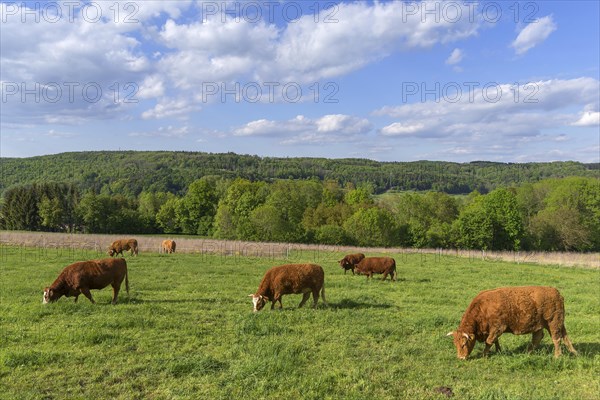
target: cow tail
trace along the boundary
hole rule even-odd
[[[397,276],[397,272],[396,263],[394,259],[393,262],[393,277],[392,275],[393,281],[396,281]]]

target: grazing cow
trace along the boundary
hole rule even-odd
[[[346,255],[343,259],[339,260],[340,267],[344,269],[344,274],[346,274],[347,270],[351,270],[354,276],[355,273],[354,270],[356,264],[358,264],[361,260],[365,258],[365,255],[362,253],[358,253],[356,254],[352,254]]]
[[[108,250],[108,255],[112,257],[118,255],[116,254],[121,254],[123,257],[123,251],[130,250],[131,254],[137,256],[138,252],[138,243],[136,239],[121,239],[114,241],[111,245]]]
[[[564,300],[556,288],[539,286],[525,286],[523,287],[505,287],[480,292],[472,301],[464,314],[457,330],[449,333],[448,336],[453,336],[458,358],[466,359],[473,349],[476,341],[485,342],[484,357],[488,353],[491,346],[495,344],[496,350],[501,351],[498,339],[502,333],[507,332],[517,335],[532,333],[532,341],[527,350],[532,351],[540,342],[543,337],[543,329],[548,330],[554,343],[554,357],[561,356],[560,342],[561,338],[571,353],[577,354],[567,334],[564,324]]]
[[[176,248],[176,244],[174,240],[167,240],[169,239],[162,241],[162,251],[165,253],[174,253]]]
[[[271,309],[273,309],[277,300],[280,304],[280,308],[283,308],[281,300],[282,295],[287,294],[296,294],[303,293],[303,298],[298,307],[302,307],[312,293],[313,297],[314,307],[316,309],[320,291],[324,305],[326,305],[324,283],[324,272],[321,266],[313,264],[288,264],[271,268],[265,274],[256,293],[249,295],[252,299],[254,307],[253,311],[256,312],[262,309],[268,300],[272,302]]]
[[[373,274],[383,274],[382,280],[386,279],[389,273],[391,281],[395,281],[397,276],[396,269],[396,263],[394,259],[389,257],[366,257],[358,263],[355,267],[355,273],[367,275],[367,279],[371,278]]]
[[[77,303],[78,297],[82,292],[92,303],[95,303],[90,292],[91,289],[102,289],[109,285],[113,286],[113,295],[112,304],[116,304],[118,295],[123,279],[125,279],[127,294],[129,294],[129,287],[127,267],[125,259],[119,258],[116,259],[110,258],[105,259],[77,262],[66,267],[63,270],[51,286],[44,289],[43,302],[44,304],[58,300],[62,296],[70,297],[74,296]]]

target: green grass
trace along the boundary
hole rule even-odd
[[[450,386],[458,399],[598,399],[600,360],[600,324],[599,271],[418,255],[395,255],[399,269],[398,282],[367,281],[363,276],[344,275],[335,262],[341,254],[309,251],[297,254],[291,262],[317,262],[325,268],[328,307],[296,309],[301,295],[283,296],[284,310],[253,313],[249,294],[255,291],[266,269],[287,260],[181,254],[165,255],[145,253],[136,258],[127,257],[131,292],[128,300],[123,290],[117,306],[110,306],[111,288],[92,292],[97,304],[93,305],[82,296],[76,305],[70,297],[49,305],[41,305],[42,289],[53,281],[64,266],[81,259],[97,258],[97,254],[56,249],[43,251],[2,246],[0,256],[0,399],[445,399],[434,391],[438,386]],[[556,361],[552,356],[553,348],[547,333],[539,350],[527,355],[526,348],[531,336],[502,335],[503,352],[482,359],[480,343],[467,361],[458,360],[452,342],[444,334],[456,328],[467,305],[479,291],[493,287],[527,284],[558,286],[566,301],[566,328],[580,356],[565,355]]]

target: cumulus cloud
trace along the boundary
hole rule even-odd
[[[508,137],[521,139],[527,137],[540,135],[542,130],[573,125],[586,126],[598,123],[598,113],[589,109],[597,107],[600,81],[592,78],[578,78],[567,80],[552,80],[532,82],[517,89],[511,84],[501,84],[488,90],[483,86],[462,92],[450,100],[442,98],[425,102],[418,102],[397,106],[387,106],[375,111],[374,115],[391,117],[398,120],[380,129],[381,135],[391,137],[459,138],[463,140],[488,140],[492,138]],[[586,110],[578,115],[572,113],[571,108],[578,106]]]
[[[522,55],[534,47],[546,40],[550,34],[556,30],[557,26],[553,19],[552,14],[539,19],[529,24],[520,31],[516,39],[512,42],[511,47],[514,48],[517,55]]]
[[[358,138],[372,130],[372,124],[366,119],[340,114],[333,114],[331,115],[326,115],[316,119],[311,119],[301,115],[289,120],[279,121],[269,120],[263,119],[252,121],[241,127],[236,128],[231,132],[235,136],[271,136],[281,139],[281,144],[297,144],[301,143],[310,144],[317,144],[338,142],[346,140],[353,140]]]
[[[188,126],[177,127],[169,126],[164,127],[159,127],[156,131],[140,132],[135,132],[129,133],[129,136],[134,137],[153,137],[176,138],[182,138],[188,135],[190,130]]]
[[[463,59],[464,55],[464,53],[461,49],[457,48],[455,48],[450,55],[446,60],[446,64],[450,65],[454,65],[459,63]]]
[[[173,99],[163,98],[151,109],[144,111],[141,115],[143,119],[159,119],[171,117],[182,117],[194,111],[200,110],[200,107],[195,105],[184,99]]]
[[[430,47],[436,44],[457,41],[476,34],[480,23],[469,19],[467,5],[456,3],[456,7],[462,7],[463,18],[453,22],[443,18],[436,23],[434,16],[423,19],[421,9],[426,7],[425,3],[416,3],[409,5],[403,2],[375,3],[354,2],[350,3],[340,3],[336,6],[335,23],[322,22],[328,12],[323,12],[316,17],[321,23],[315,23],[315,15],[305,15],[281,28],[266,22],[250,22],[244,18],[237,20],[230,17],[223,19],[222,15],[211,15],[203,20],[189,23],[178,23],[174,20],[168,20],[159,33],[160,42],[174,51],[161,59],[158,67],[180,87],[196,87],[200,81],[221,82],[236,79],[255,79],[261,82],[288,82],[309,83],[322,79],[340,76],[360,68],[369,63],[383,58],[396,51]]]
[[[68,132],[64,132],[56,131],[55,129],[51,129],[44,135],[54,138],[59,139],[64,138],[66,139],[78,136],[77,134]]]
[[[92,22],[81,14],[85,6],[75,5],[71,21],[66,14],[49,24],[42,15],[43,11],[27,3],[13,4],[0,3],[3,21],[1,40],[2,56],[0,63],[3,81],[25,83],[76,82],[81,87],[90,83],[97,84],[102,90],[102,100],[92,103],[80,97],[70,102],[65,95],[57,102],[8,102],[10,123],[28,117],[43,119],[62,118],[73,122],[107,118],[122,118],[133,106],[120,101],[114,102],[115,86],[124,99],[123,85],[131,83],[137,85],[136,100],[156,99],[157,103],[142,114],[142,118],[163,118],[182,115],[198,109],[188,105],[199,102],[199,93],[203,83],[268,82],[311,84],[322,79],[342,76],[398,51],[427,48],[437,44],[458,41],[476,34],[481,23],[470,20],[467,5],[455,4],[463,9],[459,21],[449,21],[444,17],[438,23],[433,15],[423,19],[424,2],[409,5],[404,2],[362,2],[340,3],[336,5],[335,23],[324,23],[330,11],[324,10],[316,16],[309,13],[288,24],[280,24],[264,19],[258,22],[228,17],[223,20],[224,10],[220,10],[214,15],[200,15],[201,2],[181,1],[175,2],[146,1],[129,3],[96,2],[89,5],[93,9],[99,7],[102,18]],[[211,2],[211,6],[231,8],[227,2]],[[188,107],[174,100],[164,100],[165,96],[187,102]],[[23,23],[21,16],[26,12],[28,16]]]
[[[600,112],[596,111],[583,111],[580,115],[579,119],[572,124],[574,126],[588,127],[600,125]]]

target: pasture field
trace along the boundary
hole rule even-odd
[[[397,254],[398,282],[367,281],[364,276],[345,275],[336,263],[341,253],[307,251],[293,253],[291,259],[189,254],[140,253],[138,257],[127,256],[131,291],[128,299],[123,286],[117,306],[110,306],[111,288],[91,292],[98,304],[94,305],[81,295],[78,303],[63,297],[57,303],[42,305],[42,288],[51,284],[65,266],[75,261],[103,257],[92,251],[0,247],[0,399],[376,399],[446,399],[434,390],[443,385],[451,388],[456,399],[563,399],[597,400],[600,387],[600,270],[496,262],[420,254]],[[481,290],[502,286],[531,284],[556,286],[565,298],[567,331],[580,356],[570,356],[563,346],[563,357],[554,360],[552,343],[547,332],[540,348],[531,354],[525,352],[532,335],[515,336],[507,333],[500,338],[504,351],[482,359],[483,344],[478,343],[467,361],[458,360],[451,339],[444,335],[456,328],[471,299]],[[297,309],[301,295],[283,296],[284,310],[253,312],[249,293],[254,293],[267,268],[289,262],[316,262],[324,267],[327,307]]]

